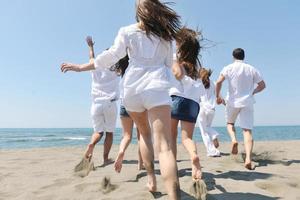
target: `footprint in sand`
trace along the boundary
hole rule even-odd
[[[83,177],[87,176],[91,170],[92,171],[95,170],[94,163],[88,159],[86,158],[82,158],[82,160],[75,166],[74,171],[76,176]]]
[[[101,183],[101,190],[103,194],[106,194],[111,192],[115,190],[118,186],[113,184],[111,184],[110,178],[106,177],[104,177]]]
[[[254,184],[256,185],[256,186],[261,189],[271,192],[275,194],[278,194],[283,188],[276,184],[274,184],[270,182],[258,182]]]
[[[193,183],[191,187],[190,188],[190,193],[196,198],[194,199],[201,200],[206,200],[207,190],[207,188],[205,182],[202,180],[196,180],[198,181],[193,181]]]

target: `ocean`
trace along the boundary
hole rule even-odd
[[[30,128],[15,129],[9,128],[1,129],[0,130],[0,149],[18,149],[29,148],[52,147],[81,146],[88,144],[93,130],[88,128],[37,128],[32,129]],[[253,136],[255,141],[267,141],[290,140],[300,140],[300,126],[259,126],[254,128],[253,132]],[[229,135],[227,134],[226,127],[216,127],[215,129],[220,133],[219,140],[222,141],[230,141]],[[114,144],[119,144],[122,137],[122,129],[117,128],[114,134]],[[202,143],[202,140],[199,128],[197,126],[194,132],[194,140],[198,143]],[[243,140],[242,133],[241,129],[237,128],[237,136],[240,142]],[[137,143],[136,133],[134,129],[132,144],[133,143]],[[181,143],[180,134],[179,135],[178,143]],[[103,140],[99,144],[103,144]]]

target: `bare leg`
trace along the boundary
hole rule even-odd
[[[148,115],[147,111],[141,112],[143,113],[131,112],[129,113],[130,115],[140,132],[141,137],[140,138],[140,149],[145,168],[146,168],[147,173],[148,177],[148,183],[147,185],[150,192],[155,192],[156,190],[156,179],[154,171],[154,153],[152,140],[151,135],[151,131],[148,119]]]
[[[252,158],[252,157],[251,153],[252,155],[253,144],[252,131],[248,129],[243,129],[244,137],[244,141],[246,156],[245,163],[245,167],[250,170],[252,170],[251,162]]]
[[[184,146],[188,152],[190,156],[192,165],[192,178],[196,180],[198,180],[202,178],[202,174],[201,169],[199,156],[198,156],[195,142],[192,140],[195,123],[188,122],[184,121],[181,121],[182,137],[182,142]]]
[[[177,157],[177,144],[178,128],[178,124],[179,120],[175,119],[172,118],[171,121],[171,134],[172,144],[171,142],[172,147],[172,151],[176,160]]]
[[[97,132],[93,133],[93,134],[91,138],[91,140],[87,147],[85,154],[85,158],[91,159],[92,155],[93,155],[93,151],[95,146],[101,139],[103,135],[103,132],[98,133]]]
[[[140,134],[138,128],[136,129],[137,133],[138,145],[138,170],[140,170],[145,169],[142,158],[140,147]]]
[[[161,173],[163,178],[164,182],[169,198],[170,199],[180,199],[180,189],[179,182],[177,174],[177,166],[175,158],[171,148],[172,139],[171,132],[171,113],[170,106],[164,105],[166,106],[158,106],[153,108],[148,111],[149,115],[150,122],[152,125],[155,143],[155,148],[158,153],[159,160]]]
[[[123,137],[120,144],[119,148],[119,152],[115,161],[114,166],[116,172],[120,173],[120,172],[122,168],[122,160],[123,162],[125,152],[127,148],[130,143],[132,138],[133,120],[129,117],[121,117],[121,121],[123,129]]]
[[[227,130],[231,138],[232,144],[232,148],[231,153],[234,155],[238,154],[238,143],[236,137],[236,131],[234,126],[235,125],[231,123],[227,123]]]
[[[113,141],[113,133],[111,132],[106,132],[106,135],[104,143],[104,148],[103,155],[104,165],[108,164],[112,162],[112,160],[107,157],[109,157],[109,153],[111,149]]]

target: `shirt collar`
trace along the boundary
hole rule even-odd
[[[245,61],[241,60],[234,60],[234,62],[243,63]]]

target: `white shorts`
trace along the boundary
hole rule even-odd
[[[99,132],[97,133],[104,132],[113,132],[115,131],[117,116],[118,115],[117,112],[118,112],[117,105],[116,101],[113,102],[109,101],[105,101],[101,102],[93,103],[91,107],[91,113],[94,132]]]
[[[245,107],[237,108],[227,105],[225,110],[227,123],[234,124],[238,116],[239,116],[240,127],[243,129],[247,129],[251,130],[253,129],[254,119],[254,111],[253,106],[249,106]]]
[[[150,109],[158,106],[167,105],[171,106],[171,98],[169,95],[167,90],[161,91],[152,90],[148,90],[139,94],[129,97],[125,97],[123,100],[124,107],[125,107],[127,111],[132,112],[143,112],[146,110],[150,110]]]

